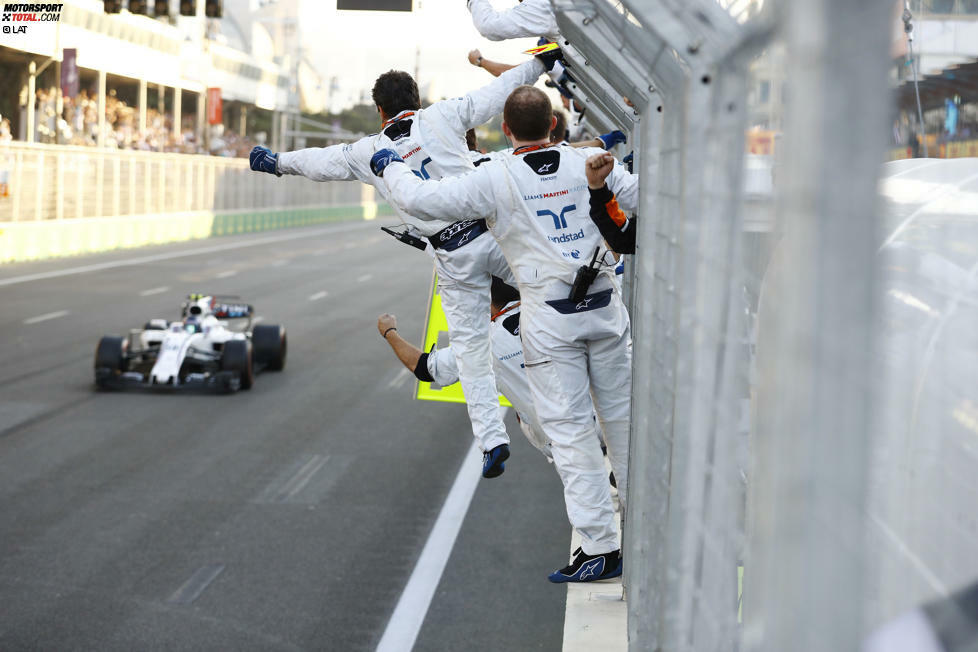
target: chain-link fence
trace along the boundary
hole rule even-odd
[[[711,0],[552,0],[563,35],[575,54],[567,69],[584,96],[596,97],[606,116],[631,132],[642,196],[636,257],[631,261],[634,358],[630,494],[624,540],[629,639],[632,650],[856,650],[883,624],[930,600],[925,615],[948,651],[978,620],[952,592],[978,579],[978,438],[978,331],[974,328],[978,298],[978,160],[882,163],[895,107],[887,80],[900,6],[892,1],[718,2]],[[624,121],[597,76],[636,106],[641,116]],[[953,617],[929,617],[948,604]]]
[[[53,220],[202,211],[223,211],[320,206],[358,205],[365,198],[362,184],[338,182],[312,183],[297,177],[278,178],[252,172],[244,159],[99,149],[67,146],[11,143],[0,145],[0,222]],[[367,200],[374,200],[371,191]]]

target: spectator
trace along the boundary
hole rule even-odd
[[[140,129],[138,107],[131,106],[118,97],[115,90],[110,90],[105,99],[105,145],[110,148],[200,154],[208,154],[194,134],[196,118],[193,114],[184,116],[179,135],[173,136],[173,116],[153,108],[146,108],[146,129]],[[99,141],[98,101],[94,94],[83,88],[75,97],[63,97],[62,110],[58,111],[59,92],[56,87],[36,90],[34,101],[36,142],[66,144],[80,146],[96,146]],[[217,142],[211,145],[210,154],[229,157],[245,157],[257,143],[219,125],[215,135]],[[27,85],[21,91],[22,124],[26,127]]]

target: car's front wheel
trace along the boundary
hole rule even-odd
[[[128,346],[128,341],[125,337],[113,336],[103,336],[98,342],[95,354],[94,365],[96,385],[101,388],[105,388],[122,373],[126,370],[126,354]]]
[[[281,371],[285,366],[287,350],[287,336],[284,326],[267,324],[261,324],[254,327],[252,334],[255,362],[272,371]]]
[[[224,344],[221,359],[221,370],[233,372],[239,377],[241,389],[250,389],[254,381],[252,346],[250,341],[242,339],[243,340],[229,340]]]

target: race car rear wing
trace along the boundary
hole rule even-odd
[[[208,307],[206,312],[219,319],[252,319],[255,311],[253,305],[242,302],[238,295],[218,295],[190,294],[182,306],[181,316],[185,318],[189,313],[192,306],[199,305],[201,301],[208,300]]]

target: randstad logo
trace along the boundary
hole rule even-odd
[[[566,217],[567,214],[576,210],[576,204],[572,204],[562,208],[559,215],[551,210],[539,210],[536,212],[538,217],[549,217],[553,219],[554,229],[557,230],[568,228]]]
[[[575,233],[566,233],[559,236],[548,236],[548,238],[551,242],[558,243],[564,243],[578,240],[584,238],[583,227],[579,232]]]

